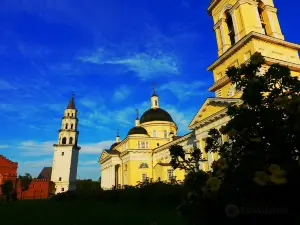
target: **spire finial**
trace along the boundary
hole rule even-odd
[[[153,95],[156,95],[156,90],[155,89],[156,83],[154,82],[152,83],[153,89]]]
[[[136,119],[139,119],[139,111],[140,110],[136,109]]]
[[[68,105],[67,108],[68,109],[76,109],[74,99],[74,95],[75,95],[73,91],[72,90],[72,95]]]
[[[117,129],[117,137],[119,137],[119,129]]]

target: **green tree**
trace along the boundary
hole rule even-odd
[[[189,173],[190,172],[199,172],[200,161],[201,162],[205,161],[206,160],[202,159],[202,154],[199,148],[193,148],[189,150],[185,151],[181,145],[172,145],[169,150],[170,151],[171,159],[171,166],[175,169],[180,168],[178,169],[183,169]]]
[[[32,181],[32,177],[29,173],[25,173],[25,175],[23,176],[19,175],[18,180],[21,187],[21,200],[23,196],[23,192],[29,189],[30,185]]]
[[[32,177],[29,173],[25,173],[25,175],[23,176],[19,175],[18,179],[20,183],[22,191],[24,191],[28,190],[30,185],[32,181]]]
[[[300,186],[299,182],[300,172],[299,158],[300,142],[300,82],[297,77],[293,77],[288,67],[282,66],[277,64],[271,65],[267,71],[263,73],[262,70],[265,60],[260,54],[256,54],[251,57],[250,62],[237,68],[233,67],[227,70],[227,75],[238,90],[243,90],[240,104],[228,107],[228,114],[231,118],[227,125],[218,130],[214,129],[210,131],[205,150],[209,152],[218,152],[222,158],[217,162],[213,164],[213,170],[209,179],[202,191],[197,193],[200,203],[196,206],[198,218],[202,216],[202,220],[209,217],[206,224],[213,224],[221,222],[225,224],[268,224],[285,219],[280,213],[269,215],[261,215],[255,214],[241,215],[232,219],[223,214],[227,205],[234,204],[240,207],[251,207],[259,210],[272,209],[290,212],[282,215],[289,215],[289,221],[292,225],[292,219],[297,219],[297,214],[292,214],[298,210],[298,203],[300,199],[298,193]],[[229,135],[229,141],[220,144],[219,139],[221,134]],[[205,202],[207,207],[203,208],[201,202]],[[251,215],[255,220],[251,220]]]
[[[10,200],[12,197],[14,190],[14,186],[12,181],[8,180],[4,182],[1,186],[1,191],[3,195],[4,196],[6,201]]]

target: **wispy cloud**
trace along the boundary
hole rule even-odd
[[[103,149],[107,149],[116,141],[110,140],[106,140],[108,141],[97,142],[99,143],[82,144],[81,147],[82,150],[81,150],[80,154],[94,154],[100,156],[101,152],[102,154]]]
[[[0,145],[0,149],[4,149],[9,148],[9,145]]]
[[[164,53],[158,50],[157,54],[141,53],[136,53],[128,57],[121,58],[112,60],[109,60],[103,63],[107,64],[122,65],[126,67],[128,71],[131,71],[136,73],[138,77],[142,80],[148,80],[148,79],[163,75],[178,75],[180,71],[177,63],[174,56],[170,53]]]
[[[39,160],[33,161],[26,161],[22,163],[25,166],[29,168],[34,168],[39,167],[37,168],[50,167],[52,164],[52,159],[50,158],[48,159]]]
[[[159,90],[168,90],[170,91],[180,100],[186,99],[193,96],[201,95],[205,95],[207,92],[205,88],[208,84],[208,83],[200,81],[197,81],[192,83],[178,82],[171,82],[164,84],[159,87]]]
[[[20,149],[22,155],[29,156],[35,156],[48,155],[53,154],[53,144],[56,143],[57,143],[57,141],[53,141],[39,142],[31,140],[30,140],[22,142],[19,146],[18,144],[17,149]]]
[[[16,87],[11,84],[7,81],[3,80],[0,80],[0,90],[5,90],[18,89]]]
[[[131,93],[131,91],[128,86],[124,85],[120,86],[114,93],[113,98],[115,101],[122,101],[126,99]]]

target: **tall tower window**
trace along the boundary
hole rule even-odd
[[[69,118],[69,113],[67,115]]]
[[[167,138],[167,132],[168,131],[164,130],[164,138]]]
[[[226,12],[226,21],[228,28],[228,34],[230,39],[231,45],[234,45],[235,43],[235,35],[234,28],[233,24],[232,17],[229,12]]]
[[[156,137],[156,130],[153,130],[153,137]]]
[[[69,142],[69,144],[73,144],[73,139],[74,138],[70,137]]]
[[[66,124],[65,127],[65,129],[68,129],[68,124]]]
[[[73,114],[72,112],[72,116],[73,118]]]
[[[66,144],[66,138],[65,136],[62,140],[62,144]]]
[[[73,129],[73,124],[71,124],[71,129]]]
[[[138,149],[141,148],[141,145],[139,140],[138,143]]]
[[[159,105],[158,104],[157,100],[155,100],[155,106]]]

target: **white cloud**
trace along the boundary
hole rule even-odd
[[[36,161],[38,160],[34,161],[26,161],[22,163],[20,164],[22,164],[27,168],[36,168],[51,167],[52,163],[52,159],[50,158],[51,159],[47,159]]]
[[[9,145],[0,145],[0,149],[10,148],[9,147]]]
[[[172,92],[179,100],[182,100],[192,96],[203,95],[206,93],[206,90],[201,89],[200,91],[199,88],[202,88],[207,86],[207,83],[201,81],[197,81],[192,83],[176,82],[171,82],[164,84],[159,87],[160,90],[168,90]]]
[[[23,142],[19,145],[18,144],[17,149],[20,149],[22,154],[28,156],[33,156],[48,155],[53,154],[53,144],[57,143],[57,141],[35,142],[37,141],[28,140]]]
[[[120,89],[118,89],[114,92],[113,99],[116,101],[122,101],[126,99],[131,93],[131,90],[125,85],[123,85],[118,88]]]
[[[97,143],[93,143],[81,144],[81,149],[80,154],[94,154],[100,156],[103,150],[103,149],[107,149],[116,141],[112,140],[108,140]],[[96,161],[98,159],[97,157]]]
[[[147,80],[154,77],[160,76],[163,74],[164,76],[169,75],[179,75],[179,67],[175,59],[174,55],[165,53],[159,52],[155,55],[147,53],[136,53],[131,56],[107,61],[102,64],[108,64],[123,65],[127,67],[128,71],[132,71],[136,73],[141,80]]]
[[[0,90],[5,90],[18,89],[12,85],[8,82],[4,80],[0,80]]]
[[[87,98],[82,98],[84,99],[80,99],[79,102],[79,103],[88,108],[95,109],[93,108],[97,107],[98,103],[97,102]]]

